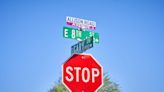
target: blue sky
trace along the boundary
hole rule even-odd
[[[71,46],[77,43],[77,41],[63,38],[63,26],[66,26],[65,20],[66,16],[71,16],[96,21],[97,25],[97,29],[94,31],[100,33],[100,44],[95,44],[93,48],[87,51],[86,53],[90,53],[102,64],[104,71],[110,75],[111,79],[120,85],[122,92],[164,92],[163,86],[164,80],[164,16],[164,1],[160,0],[89,0],[51,0],[39,1],[30,0],[32,1],[8,0],[1,0],[0,3],[0,74],[0,92],[47,92],[58,80],[61,75],[61,64],[70,57]]]

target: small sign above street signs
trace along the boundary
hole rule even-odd
[[[103,85],[103,69],[101,65],[99,63],[92,55],[86,54],[73,54],[62,66],[62,83],[68,88],[70,92],[97,92],[99,88]]]
[[[86,30],[82,31],[79,30],[75,28],[65,27],[63,29],[64,33],[63,31],[63,36],[66,38],[74,39],[80,41],[81,41],[93,36],[93,42],[95,43],[99,43],[99,34],[95,32],[87,31]]]
[[[93,47],[93,35],[92,37],[85,39],[87,40],[80,41],[80,42],[76,44],[71,47],[71,54],[78,53],[82,53],[89,49]]]
[[[67,15],[66,20],[67,25],[76,26],[80,28],[88,29],[95,30],[96,28],[96,22],[94,21],[87,20],[73,17],[68,16]]]

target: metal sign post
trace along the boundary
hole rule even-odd
[[[68,60],[63,63],[62,68],[62,83],[67,87],[70,92],[97,92],[99,88],[103,85],[103,68],[99,63],[92,55],[82,54],[80,53],[82,53],[91,48],[92,48],[94,43],[99,43],[99,35],[98,33],[85,30],[86,29],[96,30],[96,22],[92,21],[68,16],[67,18],[66,16],[66,23],[67,25],[79,27],[79,29],[77,28],[63,27],[63,37],[66,38],[78,40],[79,42],[71,47],[71,55],[72,55]]]

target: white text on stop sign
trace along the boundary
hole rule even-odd
[[[78,67],[74,67],[68,66],[66,69],[66,73],[70,76],[67,76],[65,77],[67,81],[71,82],[72,81],[74,80],[74,77],[76,77],[75,80],[77,82],[79,82],[79,78],[80,78],[79,74],[81,73],[81,75],[82,81],[86,83],[90,81],[90,76],[92,79],[91,78],[92,83],[95,83],[95,78],[99,76],[100,74],[99,70],[96,68],[91,68],[91,72],[89,69],[90,68],[84,67],[85,68]],[[71,73],[74,71],[75,71],[75,76]]]

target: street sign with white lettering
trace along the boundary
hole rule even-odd
[[[93,36],[93,42],[95,43],[99,43],[99,34],[95,32],[85,31],[86,30],[82,31],[81,31],[75,28],[65,27],[63,29],[64,33],[63,31],[63,36],[66,38],[74,39],[80,41],[81,41]]]
[[[70,58],[63,63],[62,68],[62,83],[68,88],[69,92],[98,92],[98,91],[101,87],[103,84],[103,68],[99,63],[92,55],[86,54],[73,54]]]
[[[66,20],[67,25],[75,26],[86,29],[90,29],[95,30],[96,28],[96,22],[94,21],[87,20],[73,17],[68,16],[67,15]]]
[[[85,40],[81,41],[80,42],[76,44],[71,47],[71,54],[78,53],[82,53],[89,49],[93,47],[93,36]]]

